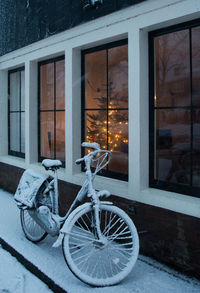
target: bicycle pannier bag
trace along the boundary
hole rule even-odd
[[[14,196],[15,201],[16,201],[19,208],[24,205],[30,208],[34,207],[35,198],[39,189],[45,180],[46,181],[50,176],[46,174],[36,171],[29,169],[27,169],[23,174],[20,180],[18,187]]]

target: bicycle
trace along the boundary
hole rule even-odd
[[[86,179],[70,208],[64,217],[59,217],[58,202],[58,185],[57,170],[63,164],[58,160],[53,160],[45,159],[42,163],[46,170],[52,170],[54,174],[53,178],[43,174],[38,175],[29,170],[28,172],[40,179],[33,181],[21,180],[15,196],[20,212],[21,225],[25,235],[31,242],[38,242],[42,240],[49,234],[53,236],[59,235],[53,246],[56,247],[62,244],[62,248],[65,260],[72,273],[80,280],[92,286],[102,287],[116,284],[123,280],[131,271],[136,262],[139,251],[139,240],[137,231],[135,226],[131,219],[125,212],[108,201],[101,201],[100,198],[109,196],[111,194],[106,190],[96,191],[93,187],[93,182],[96,174],[109,163],[111,156],[110,151],[105,150],[101,150],[98,143],[90,143],[84,142],[81,146],[92,149],[83,158],[76,160],[76,165],[85,162],[86,175]],[[35,192],[27,198],[22,189],[26,184],[31,185],[30,181],[35,183],[31,187]],[[88,197],[91,201],[82,202]]]

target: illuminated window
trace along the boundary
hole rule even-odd
[[[98,142],[102,149],[109,149],[112,153],[112,157],[107,169],[102,172],[104,175],[124,180],[128,180],[128,49],[127,40],[126,40],[83,51],[82,58],[83,91],[82,108],[83,128],[82,140],[90,142]]]
[[[191,195],[199,195],[200,179],[200,40],[200,24],[193,22],[154,32],[150,34],[150,50],[151,54],[150,59],[150,127],[150,186]]]
[[[65,64],[64,57],[58,57],[60,58],[53,59],[43,62],[39,62],[39,130],[39,160],[42,160],[43,158],[58,159],[64,162],[65,160]]]
[[[25,158],[25,91],[24,93],[25,85],[25,77],[24,66],[23,68],[19,68],[15,70],[9,71],[8,80],[8,97],[9,95],[8,104],[8,154],[11,155]]]

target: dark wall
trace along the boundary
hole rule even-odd
[[[165,209],[145,204],[114,196],[107,198],[121,208],[126,211],[133,220],[140,234],[140,253],[154,258],[161,262],[165,263],[185,273],[196,277],[200,280],[200,250],[199,246],[200,240],[200,219]],[[21,176],[24,170],[20,168],[6,164],[0,162],[0,187],[14,194]],[[59,181],[59,204],[61,215],[64,215],[70,206],[80,187],[76,185],[62,181]]]
[[[113,12],[146,0],[104,0],[102,5],[97,8],[87,6],[90,0],[0,0],[0,56],[14,50],[50,36],[78,25],[85,22]]]

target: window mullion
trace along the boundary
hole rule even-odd
[[[106,112],[107,118],[107,148],[109,151],[109,146],[108,142],[109,142],[108,138],[109,132],[108,133],[109,129],[108,131],[109,123],[108,125],[109,114],[108,116],[109,108],[109,84],[108,69],[108,49],[106,49],[106,84],[107,90],[106,88],[107,100],[107,108]],[[106,168],[108,171],[108,164]]]
[[[56,159],[56,62],[54,62],[54,159]]]
[[[193,186],[193,94],[192,75],[193,77],[192,70],[192,36],[191,27],[189,30],[189,47],[190,69],[190,99],[191,105],[190,116],[191,122],[190,133],[191,137],[190,142],[190,185]]]
[[[19,85],[19,140],[20,152],[21,154],[21,134],[22,136],[21,131],[21,70],[19,73],[19,80],[20,78]]]

